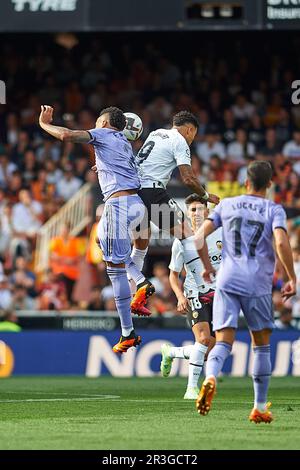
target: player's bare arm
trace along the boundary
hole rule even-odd
[[[204,243],[203,246],[199,251],[200,257],[204,267],[203,273],[202,271],[201,275],[205,282],[210,284],[212,281],[212,277],[210,276],[214,276],[216,275],[216,271],[213,267],[210,260],[208,251],[208,247],[206,242],[204,239]]]
[[[202,276],[205,282],[211,283],[211,275],[215,275],[216,273],[215,269],[212,266],[209,258],[208,249],[206,241],[207,237],[216,230],[216,229],[212,221],[207,218],[200,227],[195,233],[195,242],[204,267],[204,271],[202,272]]]
[[[297,281],[296,276],[294,269],[293,259],[292,252],[288,236],[285,230],[281,228],[276,228],[274,231],[274,238],[276,250],[278,256],[280,260],[283,265],[285,270],[288,277],[288,281],[282,289],[282,296],[285,301],[296,294],[296,285]]]
[[[203,244],[208,236],[216,230],[214,223],[209,219],[206,219],[200,227],[196,230],[194,234],[195,238],[195,242],[198,250],[203,248]]]
[[[178,312],[182,313],[183,314],[187,313],[188,305],[188,300],[184,295],[179,278],[179,273],[172,270],[170,270],[170,272],[169,279],[171,287],[176,296],[178,301],[177,308]]]
[[[67,128],[52,125],[54,109],[50,106],[42,105],[39,119],[39,123],[42,129],[49,134],[59,140],[64,142],[83,143],[87,143],[92,139],[88,131],[80,130],[71,130]]]
[[[194,174],[192,169],[190,165],[180,165],[178,166],[183,183],[190,188],[192,192],[197,194],[201,197],[202,197],[204,201],[207,201],[216,204],[218,204],[220,199],[217,195],[207,193],[200,183],[199,182],[197,178]]]

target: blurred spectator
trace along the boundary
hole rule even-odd
[[[110,284],[102,289],[101,296],[102,304],[104,308],[104,310],[111,311],[115,311],[116,309],[114,296],[112,287]]]
[[[12,224],[14,232],[12,242],[12,250],[13,256],[22,255],[28,258],[30,251],[30,243],[34,240],[41,225],[42,206],[39,202],[32,199],[29,191],[24,189],[19,192],[19,202],[13,206],[12,215]]]
[[[45,169],[47,173],[47,183],[50,184],[57,185],[57,183],[61,180],[63,176],[63,172],[62,171],[53,160],[46,160],[45,165]]]
[[[44,202],[50,200],[55,196],[55,184],[48,182],[49,175],[45,169],[40,169],[37,174],[36,178],[31,184],[31,191],[34,199],[39,202]]]
[[[38,163],[47,165],[47,161],[59,162],[60,158],[61,150],[60,143],[54,140],[55,139],[50,140],[49,138],[45,138],[42,145],[37,149],[36,154],[37,161]]]
[[[82,184],[82,182],[77,178],[74,175],[72,166],[68,164],[65,168],[64,172],[64,176],[58,181],[57,186],[57,194],[62,200],[66,202],[67,201],[74,195],[75,195],[78,190]]]
[[[2,188],[6,188],[11,177],[14,171],[17,170],[17,166],[12,162],[9,161],[8,155],[2,152],[0,154],[0,187]]]
[[[293,161],[297,160],[296,161],[300,160],[300,131],[298,130],[294,132],[293,136],[293,140],[290,141],[285,144],[283,148],[283,153],[286,157],[291,159]]]
[[[12,237],[13,233],[12,216],[12,204],[8,203],[0,210],[0,255],[7,257],[12,247]],[[1,196],[1,190],[0,193]]]
[[[10,308],[14,310],[29,310],[31,311],[36,309],[37,305],[35,300],[31,297],[28,294],[27,288],[22,285],[18,285],[16,284],[13,288],[11,304],[10,303]]]
[[[6,140],[9,146],[10,147],[14,147],[17,143],[18,139],[19,127],[19,121],[17,115],[14,113],[10,113],[7,115],[6,124]]]
[[[285,109],[281,108],[279,116],[279,119],[275,127],[277,140],[280,144],[281,145],[286,142],[289,141],[292,134],[292,128],[290,116],[289,112]]]
[[[27,132],[23,131],[20,130],[18,134],[18,139],[16,144],[13,148],[11,152],[11,159],[15,164],[19,166],[23,163],[24,155],[26,151],[31,149],[30,144],[30,140],[29,135]]]
[[[83,105],[83,96],[80,90],[79,83],[75,81],[71,81],[73,82],[69,83],[65,93],[65,97],[66,111],[69,113],[75,113],[79,111],[82,107]]]
[[[61,228],[60,236],[53,238],[50,242],[50,261],[51,268],[54,274],[59,275],[65,286],[69,302],[72,302],[72,295],[74,286],[79,277],[79,263],[84,251],[81,240],[78,238],[70,235],[70,226],[68,223],[64,223]]]
[[[222,131],[221,130],[222,135],[222,139],[223,143],[227,146],[227,145],[235,140],[236,136],[236,124],[234,115],[231,109],[226,109],[224,112]]]
[[[13,203],[17,203],[19,200],[19,193],[23,186],[24,187],[21,173],[18,171],[14,171],[11,176],[8,183],[8,186],[5,192],[9,201]]]
[[[100,248],[97,232],[98,226],[102,216],[104,209],[104,203],[98,206],[96,213],[96,219],[94,223],[90,232],[88,245],[86,255],[86,260],[91,264],[97,265],[103,261],[103,257],[102,252]]]
[[[201,184],[205,184],[206,180],[206,178],[204,174],[203,175],[204,171],[203,166],[201,160],[199,160],[197,156],[193,155],[192,156],[192,161],[191,163],[192,169],[195,175],[198,179],[198,180]]]
[[[18,324],[18,318],[14,311],[12,310],[6,310],[3,315],[0,319],[0,332],[20,332],[21,328]]]
[[[150,282],[154,285],[156,293],[158,294],[162,294],[163,293],[164,283],[164,279],[169,276],[169,273],[167,265],[165,262],[158,262],[154,264],[153,269],[153,276],[154,277],[150,278]]]
[[[264,122],[266,127],[269,127],[274,126],[279,123],[280,118],[282,110],[282,99],[280,93],[274,93],[271,99],[271,102],[268,103],[265,111]]]
[[[36,276],[33,272],[28,269],[28,264],[27,260],[23,257],[17,257],[15,263],[15,270],[11,276],[10,281],[14,284],[24,287],[26,289],[29,296],[34,298],[36,295],[35,285],[36,281]]]
[[[171,120],[172,108],[171,104],[167,102],[165,98],[161,96],[158,96],[147,108],[148,112],[149,111],[152,122],[155,122],[157,127],[164,127],[165,123]]]
[[[0,216],[2,216],[3,212],[4,209],[7,203],[6,197],[5,196],[5,192],[0,186]]]
[[[89,164],[88,160],[85,156],[81,156],[77,158],[74,163],[74,173],[79,180],[81,180],[81,184],[82,183],[85,181],[87,172],[88,172],[89,168]]]
[[[255,112],[255,107],[252,103],[248,102],[246,98],[243,94],[239,94],[236,99],[235,103],[232,107],[232,110],[234,118],[239,121],[243,121],[250,120],[253,116]]]
[[[241,128],[238,128],[236,134],[236,140],[230,143],[227,148],[228,160],[235,164],[244,164],[248,156],[249,157],[255,157],[255,147],[253,143],[248,141],[247,134],[245,130]]]
[[[249,140],[250,141],[254,144],[256,148],[260,148],[263,144],[265,139],[265,129],[262,122],[261,116],[257,114],[254,114],[251,120],[250,127],[248,132],[248,136]]]
[[[159,314],[162,314],[166,312],[172,312],[177,315],[177,300],[175,295],[170,285],[169,279],[168,275],[162,275],[159,280],[160,291],[154,296],[149,299],[147,306],[151,311],[155,311]]]
[[[226,154],[225,153],[225,146],[220,140],[218,131],[216,127],[210,127],[207,131],[204,142],[196,144],[196,152],[201,161],[207,163],[210,161],[211,156],[216,155],[221,159],[225,159]]]
[[[280,153],[281,148],[277,141],[277,136],[276,132],[274,128],[270,128],[266,130],[265,137],[265,144],[260,150],[260,152],[263,156],[268,157],[273,157],[277,154]]]
[[[20,166],[23,178],[24,184],[29,188],[30,184],[34,179],[36,174],[37,174],[39,167],[36,161],[36,159],[35,154],[33,150],[27,150],[24,155],[24,160],[22,164]]]
[[[9,309],[11,307],[12,299],[12,295],[7,276],[6,277],[3,273],[1,274],[0,272],[0,309],[5,310]]]
[[[37,308],[41,310],[67,310],[71,307],[67,297],[67,293],[66,289],[65,284],[59,275],[54,274],[50,269],[46,274],[45,278],[41,285],[39,289],[39,296],[37,300]]]
[[[94,311],[98,311],[103,310],[104,307],[103,302],[101,298],[101,290],[100,288],[95,286],[96,287],[93,287],[90,298],[87,308],[87,310]]]
[[[295,329],[293,322],[293,319],[292,310],[287,308],[284,308],[280,313],[279,318],[275,319],[275,328],[281,330]]]
[[[209,166],[209,170],[211,176],[208,178],[213,181],[223,181],[224,177],[224,173],[225,169],[224,168],[224,164],[218,155],[212,155],[210,159]]]

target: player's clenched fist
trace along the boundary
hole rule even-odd
[[[183,314],[187,313],[189,304],[188,303],[188,299],[184,296],[182,295],[178,300],[177,308],[178,312],[182,313]]]
[[[46,124],[50,124],[51,123],[53,119],[53,115],[54,109],[50,106],[46,105],[42,105],[41,107],[41,111],[39,119],[40,124],[42,123]]]

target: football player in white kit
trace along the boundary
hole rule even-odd
[[[183,247],[179,240],[175,239],[173,243],[171,261],[169,266],[170,270],[170,284],[178,300],[178,311],[183,314],[187,314],[187,320],[195,338],[195,342],[193,345],[184,347],[173,347],[167,343],[162,346],[162,351],[161,372],[164,377],[168,377],[171,371],[172,363],[174,358],[189,359],[189,375],[187,387],[184,399],[196,399],[199,392],[199,380],[202,370],[205,357],[208,352],[213,346],[215,342],[211,327],[213,298],[215,289],[215,279],[212,283],[208,284],[203,280],[202,285],[198,287],[191,272],[186,269],[186,276],[183,288],[179,277],[185,267]],[[196,194],[192,194],[186,198],[185,203],[187,207],[187,214],[191,222],[193,232],[196,232],[208,215],[207,203],[202,203],[201,197]],[[218,271],[221,261],[222,239],[222,229],[218,229],[212,235],[208,237],[207,242],[209,257],[213,268]]]
[[[138,193],[147,208],[146,219],[142,225],[140,237],[135,239],[131,256],[138,269],[142,272],[144,260],[148,249],[150,234],[150,220],[158,227],[179,239],[184,253],[184,262],[194,278],[199,289],[203,283],[203,278],[209,282],[210,276],[215,272],[210,263],[205,242],[202,247],[196,247],[191,229],[176,201],[169,196],[166,189],[174,169],[178,167],[183,183],[199,196],[202,201],[217,204],[219,200],[218,196],[206,192],[199,182],[191,167],[191,160],[190,147],[198,131],[198,122],[196,117],[188,111],[182,111],[173,116],[173,127],[169,129],[161,129],[151,132],[137,155],[136,162],[141,182],[141,188]],[[133,310],[140,311],[146,302],[145,285],[137,286],[137,291],[132,305]],[[204,270],[201,277],[201,267],[200,256],[204,267]]]

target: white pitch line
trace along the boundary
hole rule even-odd
[[[47,399],[45,398],[37,399],[39,398],[27,399],[12,400],[8,399],[0,400],[0,403],[12,403],[33,402],[54,402],[61,401],[65,402],[76,401],[90,401],[109,400],[113,400],[121,398],[119,397],[121,396],[109,395],[100,395],[92,398],[92,397],[65,398],[51,398]]]
[[[68,395],[72,396],[85,397],[85,396],[90,397],[112,396],[114,397],[116,395],[103,395],[88,393],[89,394],[84,393],[64,392],[55,392],[35,391],[1,391],[1,395],[4,394],[18,394],[20,395],[25,394],[23,395],[27,394],[34,395],[32,394],[43,395],[43,394],[50,395]],[[119,397],[121,396],[116,396]]]

